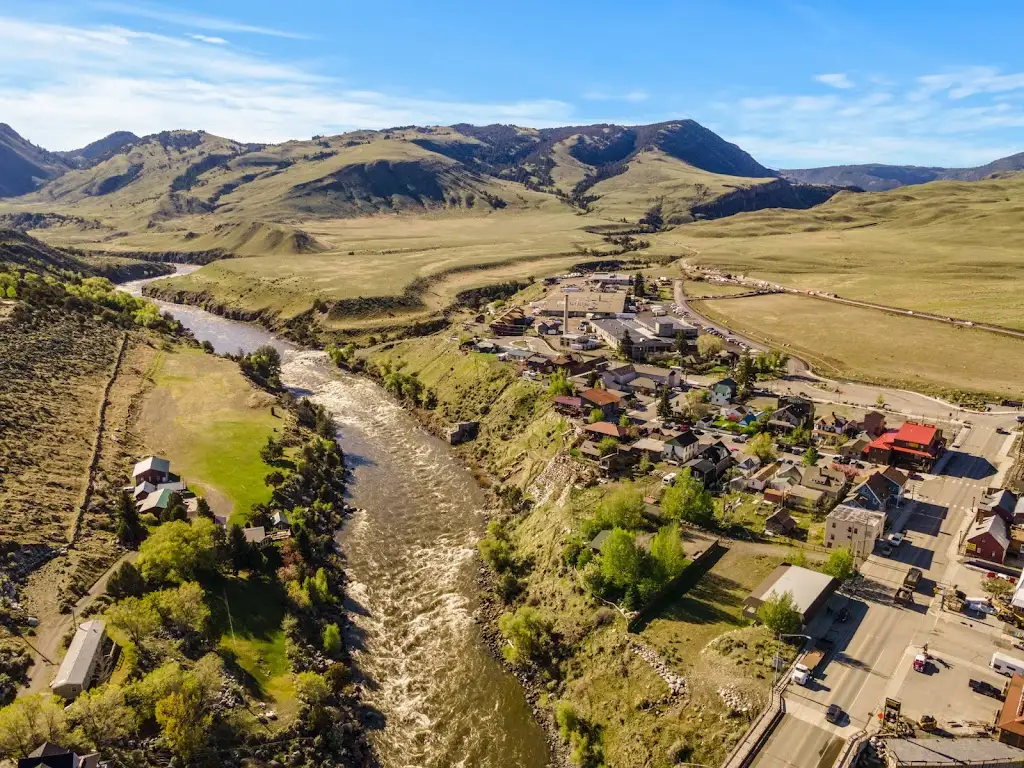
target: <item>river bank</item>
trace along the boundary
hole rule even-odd
[[[543,766],[549,762],[546,733],[536,724],[520,683],[497,662],[480,629],[483,606],[479,598],[475,545],[486,523],[487,500],[474,479],[446,445],[419,428],[418,422],[368,379],[338,371],[324,353],[304,351],[256,326],[239,324],[198,309],[159,303],[191,329],[198,341],[209,341],[218,352],[248,351],[271,342],[283,355],[282,380],[289,389],[329,408],[339,427],[338,438],[351,467],[348,502],[358,510],[337,535],[349,578],[346,608],[351,618],[348,638],[366,703],[381,714],[371,725],[370,737],[383,767],[467,765],[503,768]],[[128,287],[141,292],[142,284]]]

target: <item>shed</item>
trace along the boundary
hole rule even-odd
[[[801,615],[803,624],[807,624],[825,604],[841,583],[838,580],[819,572],[787,563],[783,563],[774,570],[750,595],[744,602],[744,612],[749,616],[755,616],[761,603],[781,594],[788,593],[792,596],[796,609]]]
[[[90,620],[80,624],[54,679],[50,686],[54,693],[68,700],[73,700],[88,687],[94,676],[98,662],[101,656],[105,635],[105,623],[101,620]]]

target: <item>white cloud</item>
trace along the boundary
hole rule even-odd
[[[979,94],[1005,93],[1024,89],[1024,73],[1002,74],[996,67],[971,67],[960,70],[918,77],[919,89],[914,96],[924,98],[935,93],[946,92],[950,99],[958,100]]]
[[[832,87],[840,89],[849,89],[854,87],[854,83],[846,74],[840,73],[834,73],[830,74],[820,74],[815,76],[814,79],[819,82]]]
[[[124,3],[111,0],[100,0],[91,4],[95,8],[103,11],[161,22],[178,26],[215,31],[270,36],[294,39],[308,39],[309,36],[287,30],[238,22],[233,20],[179,11],[155,5],[149,5],[138,3]]]
[[[70,149],[119,129],[144,134],[175,128],[201,129],[243,141],[274,142],[317,134],[406,124],[515,123],[544,127],[572,122],[572,107],[562,101],[544,99],[478,103],[449,98],[414,98],[346,87],[341,82],[287,64],[270,61],[220,45],[116,27],[86,28],[28,22],[0,17],[0,114],[27,138],[50,149]]]
[[[208,44],[223,45],[227,44],[227,40],[221,37],[205,35],[194,33],[187,36],[191,38]]]

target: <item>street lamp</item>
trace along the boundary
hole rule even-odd
[[[805,634],[795,633],[785,634],[777,633],[776,638],[777,642],[780,642],[784,639],[799,637],[808,640],[814,640],[811,636]],[[778,649],[776,649],[773,664],[773,681],[772,688],[774,689],[778,681],[778,659],[779,661]]]

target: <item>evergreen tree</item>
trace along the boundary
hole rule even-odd
[[[667,387],[662,389],[659,398],[657,410],[658,416],[664,420],[670,419],[672,416],[672,408],[669,389]]]

